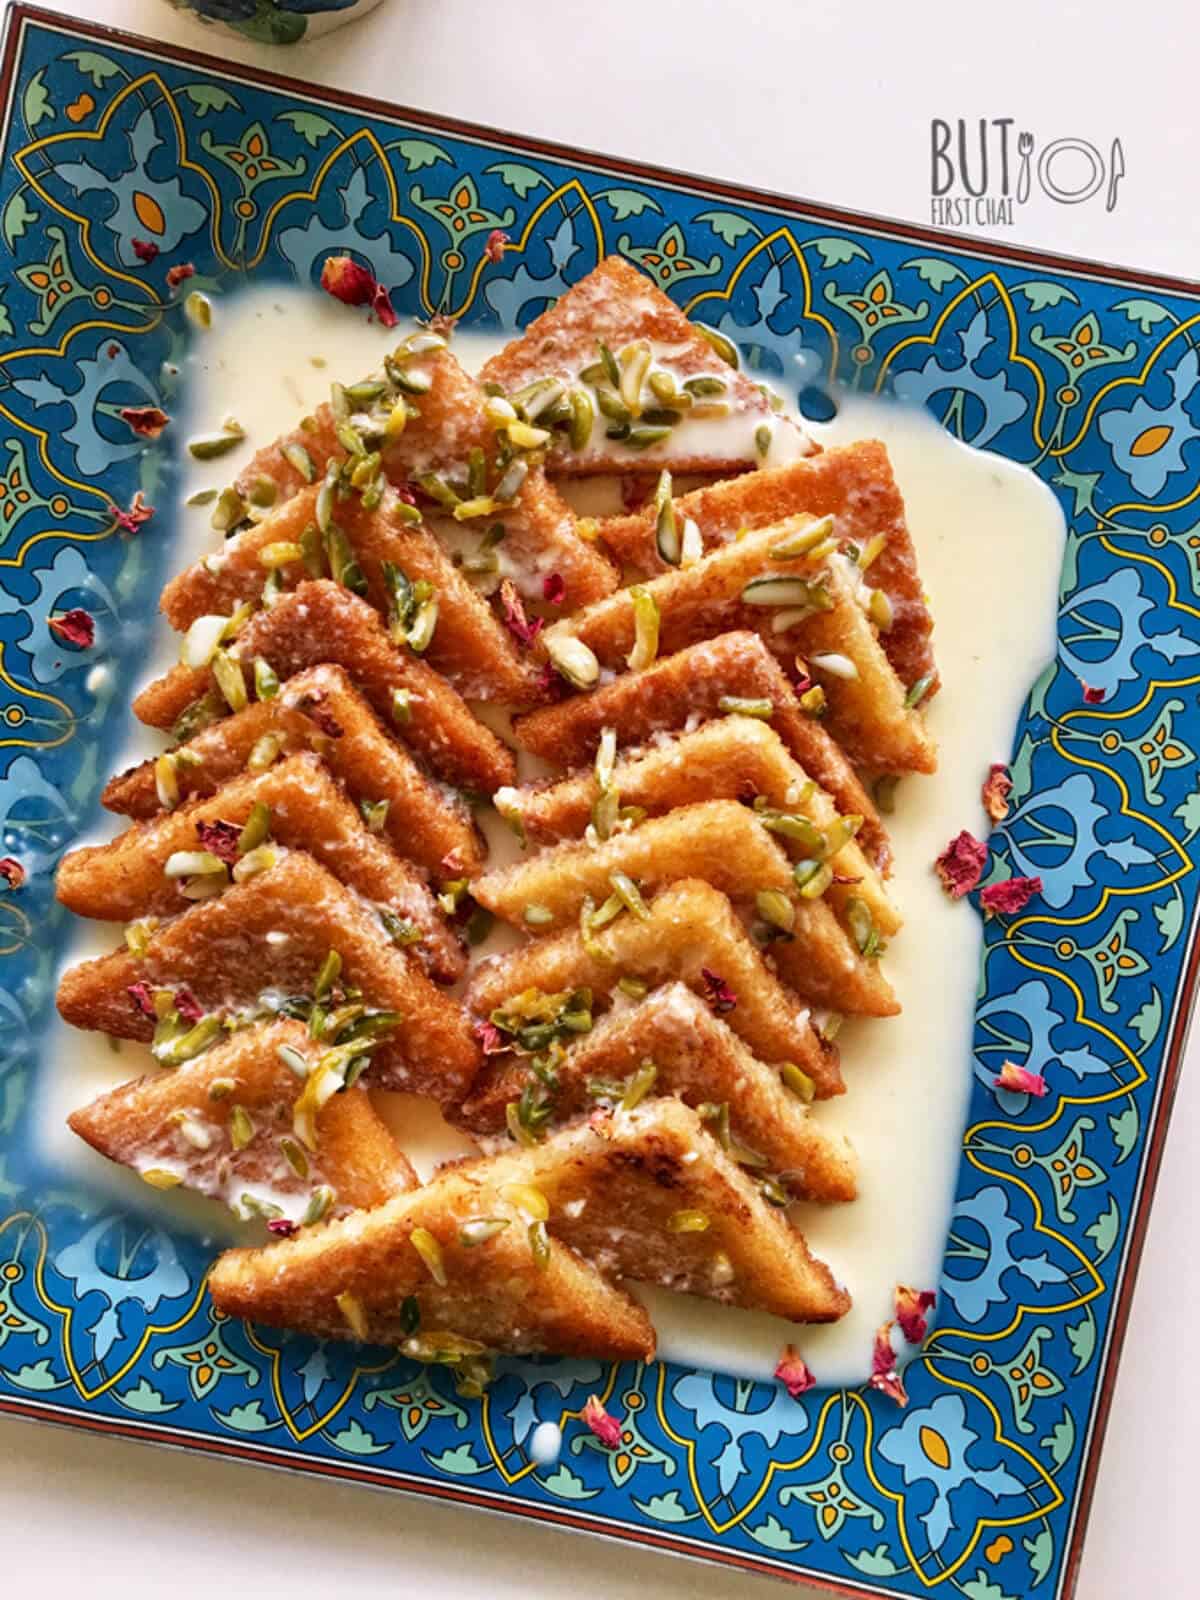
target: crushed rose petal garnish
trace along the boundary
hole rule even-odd
[[[134,495],[128,510],[123,510],[111,502],[107,508],[107,513],[113,520],[117,531],[131,536],[137,534],[141,527],[155,516],[155,508],[146,504],[143,492],[139,489]]]
[[[705,991],[705,999],[712,1009],[718,1013],[726,1013],[732,1011],[737,1005],[736,994],[726,980],[710,969],[703,967],[701,973]]]
[[[153,242],[134,237],[131,242],[134,253],[143,264],[151,264],[160,253],[160,247]]]
[[[174,991],[173,996],[175,1007],[183,1019],[192,1022],[199,1022],[205,1014],[200,1004],[190,989],[187,985],[182,985]]]
[[[48,617],[47,624],[56,636],[73,645],[83,648],[88,648],[94,645],[96,630],[94,617],[85,609],[76,607],[61,614]]]
[[[816,1380],[811,1370],[800,1355],[795,1346],[789,1343],[784,1348],[779,1361],[774,1371],[774,1377],[784,1385],[790,1397],[796,1400],[808,1390],[815,1386]]]
[[[267,1221],[267,1228],[270,1233],[279,1237],[290,1237],[298,1231],[298,1223],[286,1218],[273,1218]]]
[[[565,680],[557,671],[552,663],[547,661],[539,670],[534,682],[534,690],[538,701],[558,701],[566,698],[569,688]]]
[[[523,603],[512,579],[504,578],[499,585],[499,596],[504,623],[517,642],[527,648],[534,642],[544,625],[544,618],[529,619],[525,612]]]
[[[1001,1072],[993,1079],[996,1087],[1014,1092],[1023,1093],[1039,1098],[1043,1097],[1047,1091],[1047,1086],[1044,1076],[1022,1067],[1009,1060],[1002,1062]]]
[[[489,1020],[477,1019],[473,1025],[473,1030],[485,1056],[504,1053],[510,1050],[499,1028]]]
[[[320,286],[328,293],[343,303],[352,306],[369,305],[373,313],[384,327],[395,327],[399,319],[391,304],[387,289],[379,282],[371,271],[348,256],[328,256],[323,263]]]
[[[238,846],[242,830],[239,825],[220,820],[210,822],[201,820],[196,823],[196,832],[201,846],[227,865],[232,865],[238,860]]]
[[[169,424],[171,419],[162,409],[156,406],[124,407],[119,412],[120,417],[137,436],[154,440],[158,439]]]
[[[371,301],[373,314],[383,327],[389,329],[396,327],[399,321],[399,317],[392,305],[389,291],[381,284],[377,284]]]
[[[908,1396],[902,1379],[897,1369],[896,1358],[891,1341],[891,1331],[894,1324],[889,1319],[877,1330],[874,1343],[871,1375],[869,1383],[871,1387],[886,1395],[902,1408],[908,1404]]]
[[[10,856],[0,858],[0,875],[11,890],[19,890],[25,882],[27,877],[26,869],[18,860]]]
[[[621,1423],[606,1411],[598,1396],[593,1394],[588,1397],[582,1413],[582,1419],[596,1438],[608,1448],[614,1449],[621,1443]]]
[[[960,899],[976,887],[981,879],[987,860],[987,846],[964,829],[953,839],[933,864],[947,894],[954,899]]]
[[[126,991],[130,998],[135,1010],[145,1017],[153,1019],[156,1015],[153,1002],[153,990],[148,981],[143,979],[127,986]]]
[[[502,260],[506,249],[511,242],[508,234],[499,229],[493,229],[488,235],[484,248],[484,256],[489,262],[498,263]]]
[[[169,288],[174,289],[181,283],[194,276],[197,268],[191,263],[187,262],[174,265],[169,268],[166,274],[166,283]]]
[[[1031,877],[1015,877],[986,886],[981,893],[981,903],[986,913],[1012,915],[1023,911],[1033,896],[1041,892],[1043,886],[1041,876]]]
[[[1103,688],[1091,686],[1081,679],[1082,697],[1086,704],[1101,704],[1105,702],[1106,693]]]
[[[561,574],[556,572],[547,575],[543,580],[543,597],[548,604],[559,606],[563,604],[566,594],[566,585],[565,580]]]
[[[897,1321],[906,1340],[909,1344],[920,1345],[924,1340],[928,1330],[928,1319],[925,1313],[935,1305],[936,1296],[933,1291],[919,1291],[907,1285],[896,1285],[894,1299]]]
[[[1007,766],[1002,763],[992,763],[989,769],[989,774],[982,787],[981,796],[985,812],[993,822],[1001,822],[1007,818],[1010,811],[1009,796],[1013,787],[1013,782]]]

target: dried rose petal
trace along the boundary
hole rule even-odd
[[[500,583],[499,596],[504,623],[518,643],[527,649],[534,642],[544,625],[544,618],[527,618],[522,600],[512,580],[506,577]]]
[[[1106,693],[1103,688],[1090,686],[1084,681],[1080,680],[1082,691],[1082,698],[1086,704],[1103,704],[1106,698]]]
[[[196,271],[195,267],[191,262],[177,264],[169,268],[166,274],[166,284],[171,290],[177,287],[181,283],[194,276]]]
[[[506,249],[511,242],[508,234],[499,229],[493,229],[488,236],[484,248],[484,255],[487,260],[493,263],[499,263],[502,259]]]
[[[121,346],[115,342],[108,344],[106,352],[109,359],[116,359],[121,353]]]
[[[158,439],[169,424],[171,419],[161,408],[155,406],[123,407],[119,413],[121,420],[125,422],[137,436],[152,439]]]
[[[417,492],[412,484],[404,482],[394,486],[394,493],[397,499],[411,506],[417,506],[418,500]]]
[[[995,1087],[1040,1098],[1046,1094],[1047,1088],[1044,1076],[1026,1069],[1011,1061],[1007,1060],[1002,1063],[1001,1071],[994,1079]]]
[[[290,1237],[298,1231],[298,1223],[286,1218],[274,1218],[267,1221],[267,1228],[270,1233],[279,1237]]]
[[[701,973],[705,991],[705,999],[712,1009],[718,1013],[726,1013],[733,1010],[737,1004],[736,994],[724,979],[710,969],[703,967]]]
[[[48,617],[47,624],[56,636],[73,645],[83,648],[90,648],[95,642],[95,620],[89,612],[79,607],[70,609],[62,614]]]
[[[919,1291],[907,1285],[896,1285],[894,1297],[896,1319],[907,1342],[919,1346],[924,1340],[928,1330],[928,1320],[925,1313],[935,1305],[936,1296],[933,1291]]]
[[[1021,912],[1033,896],[1041,892],[1043,886],[1041,876],[1033,877],[1015,877],[989,885],[981,891],[981,903],[986,913],[994,913],[1010,915]]]
[[[832,884],[843,885],[855,885],[861,883],[863,880],[861,875],[851,875],[839,873],[834,873],[830,881]]]
[[[589,1395],[582,1414],[582,1419],[593,1434],[602,1444],[611,1449],[617,1448],[621,1442],[621,1423],[606,1411],[597,1395]]]
[[[238,858],[238,845],[242,830],[240,826],[230,822],[219,820],[211,822],[201,820],[196,823],[196,832],[201,846],[227,865],[233,865]]]
[[[26,870],[20,862],[11,856],[0,858],[0,878],[4,879],[10,889],[15,891],[21,888],[25,883],[27,876]]]
[[[565,679],[557,672],[552,663],[547,661],[539,670],[534,682],[534,692],[538,702],[552,702],[564,699],[569,692],[569,687]]]
[[[399,318],[392,305],[389,292],[382,284],[377,283],[372,298],[372,312],[382,326],[389,329],[393,328],[398,325]]]
[[[107,513],[113,520],[117,531],[129,535],[135,535],[145,523],[154,517],[155,509],[145,503],[143,492],[139,489],[134,495],[129,509],[124,511],[111,502],[107,508]]]
[[[205,1014],[203,1008],[187,985],[182,985],[174,991],[173,998],[175,1008],[183,1019],[194,1023],[200,1021]]]
[[[944,889],[951,898],[959,899],[978,886],[987,861],[987,846],[965,830],[958,834],[935,861],[934,866]]]
[[[328,256],[323,263],[321,275],[321,287],[328,293],[343,303],[354,306],[372,303],[377,286],[377,280],[369,270],[348,256]]]
[[[153,242],[134,237],[131,242],[133,250],[138,259],[145,264],[152,263],[157,257],[160,252],[160,247]]]
[[[774,1371],[775,1378],[783,1383],[791,1398],[796,1399],[815,1385],[816,1379],[794,1345],[788,1343],[784,1348],[779,1361]]]
[[[803,667],[798,657],[795,665],[797,674],[793,681],[793,690],[798,698],[814,687],[814,681]]]
[[[127,986],[126,991],[130,998],[136,1011],[147,1018],[156,1019],[156,1014],[153,1001],[153,990],[148,981],[143,979]]]
[[[872,1372],[869,1382],[871,1387],[885,1394],[901,1407],[908,1405],[908,1396],[902,1379],[896,1367],[896,1359],[891,1342],[891,1331],[894,1324],[888,1320],[877,1331],[873,1348]]]
[[[510,1048],[499,1028],[489,1020],[477,1019],[473,1025],[473,1030],[485,1056],[506,1053]]]
[[[588,1127],[600,1137],[610,1140],[614,1137],[614,1115],[611,1108],[601,1106],[592,1110],[588,1117]]]
[[[1007,766],[1002,763],[994,763],[990,765],[989,774],[982,787],[981,796],[985,811],[991,820],[998,823],[1006,819],[1010,813],[1009,796],[1013,787],[1013,782]]]
[[[447,877],[458,877],[466,875],[467,869],[459,847],[455,847],[444,855],[439,864],[440,873]]]
[[[429,331],[448,341],[452,338],[458,321],[458,316],[441,313],[435,313],[428,321],[426,325]]]
[[[543,579],[543,596],[546,602],[552,605],[559,606],[563,604],[566,596],[566,583],[561,574],[556,572],[548,575]]]

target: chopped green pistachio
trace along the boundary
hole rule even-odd
[[[658,1069],[656,1064],[648,1058],[641,1062],[638,1069],[628,1078],[620,1101],[620,1110],[627,1111],[635,1109],[650,1093],[654,1087],[658,1077]]]
[[[672,1212],[667,1221],[668,1230],[677,1233],[705,1232],[710,1226],[710,1220],[706,1213],[697,1209],[682,1209]]]
[[[550,1241],[544,1221],[536,1220],[528,1224],[527,1235],[535,1265],[543,1270],[549,1265],[550,1255]]]
[[[827,515],[818,519],[807,521],[795,531],[787,535],[769,549],[768,553],[771,559],[785,560],[806,556],[831,535],[835,526],[833,515]]]
[[[238,1081],[231,1077],[218,1077],[210,1081],[207,1093],[208,1099],[214,1102],[219,1102],[228,1098],[234,1092]]]
[[[535,927],[543,927],[551,924],[555,920],[553,911],[544,905],[536,903],[530,903],[524,907],[523,918],[527,925]]]
[[[640,920],[649,920],[651,915],[650,909],[643,898],[635,880],[623,871],[617,871],[609,875],[609,882],[613,891],[624,907]]]
[[[872,788],[872,795],[877,808],[882,814],[893,814],[895,809],[895,796],[900,780],[899,774],[886,774],[876,778]]]
[[[342,958],[337,950],[331,948],[327,953],[315,977],[312,992],[315,1000],[322,1001],[330,995],[341,973],[342,967]]]
[[[718,710],[724,714],[736,714],[770,721],[775,711],[774,702],[768,698],[751,698],[729,695],[718,698]]]
[[[796,863],[793,872],[794,879],[802,897],[810,900],[819,898],[829,886],[832,881],[832,868],[825,862],[812,859]]]
[[[266,841],[270,836],[272,817],[270,807],[264,802],[256,800],[239,836],[237,850],[239,856],[244,856]]]
[[[147,1168],[140,1173],[141,1180],[153,1188],[164,1190],[178,1186],[183,1182],[182,1177],[178,1174],[163,1168]]]
[[[412,722],[412,692],[406,688],[393,689],[391,701],[391,713],[393,722],[399,725],[405,725]]]
[[[243,521],[247,513],[247,506],[235,488],[229,487],[222,490],[218,496],[209,522],[214,531],[229,533]]]
[[[581,451],[587,446],[593,429],[595,417],[595,407],[587,393],[579,389],[573,389],[569,397],[570,417],[568,436],[571,448],[576,451]]]
[[[320,1221],[328,1214],[336,1200],[335,1191],[327,1184],[314,1186],[309,1201],[301,1220],[303,1226],[312,1225]]]
[[[660,612],[657,602],[649,589],[643,585],[632,585],[629,592],[634,611],[635,629],[635,642],[627,657],[627,664],[632,671],[642,671],[651,666],[657,657],[660,625]]]
[[[626,997],[634,1001],[639,1001],[645,998],[648,992],[648,985],[643,981],[633,977],[625,976],[618,980],[617,987]]]
[[[779,1070],[781,1080],[788,1089],[806,1104],[811,1104],[815,1097],[815,1084],[812,1078],[793,1063],[787,1062],[782,1064]]]
[[[217,686],[229,709],[235,713],[244,709],[248,703],[248,696],[241,663],[222,649],[218,649],[212,658],[211,669]]]
[[[757,454],[764,459],[769,455],[773,438],[773,429],[769,423],[762,423],[755,429],[754,441]]]
[[[494,914],[484,906],[476,905],[468,918],[464,929],[468,943],[473,947],[483,943],[491,933],[495,921]]]
[[[445,1287],[448,1282],[442,1250],[439,1241],[429,1230],[423,1227],[413,1228],[409,1240],[421,1258],[434,1281],[441,1287]]]
[[[795,924],[795,905],[783,891],[775,889],[761,890],[756,895],[755,903],[758,915],[773,928],[789,934],[793,931]]]
[[[188,441],[188,450],[193,458],[202,461],[210,461],[220,458],[235,449],[245,439],[245,432],[238,424],[230,422],[222,430],[196,436]]]
[[[306,1080],[309,1074],[309,1061],[301,1052],[291,1045],[279,1045],[277,1049],[277,1055],[281,1062],[289,1068],[302,1082]]]
[[[235,1151],[240,1151],[248,1146],[255,1137],[255,1126],[253,1120],[245,1107],[240,1104],[234,1104],[230,1109],[229,1126],[231,1143]]]
[[[205,488],[194,492],[185,500],[185,505],[189,507],[198,507],[210,504],[217,498],[218,491],[214,488]]]
[[[860,953],[869,959],[881,953],[884,947],[877,930],[869,907],[865,901],[855,895],[847,899],[844,909],[847,923]]]
[[[203,1053],[218,1037],[223,1031],[221,1020],[218,1016],[212,1015],[201,1018],[190,1030],[159,1046],[152,1046],[152,1052],[161,1066],[177,1066],[193,1059]]]
[[[553,667],[577,689],[586,689],[593,687],[600,677],[600,665],[595,655],[583,641],[570,634],[557,634],[552,631],[545,636],[546,650]]]
[[[482,1217],[469,1219],[465,1222],[460,1230],[459,1237],[460,1244],[469,1249],[489,1241],[510,1225],[511,1219],[499,1217]]]
[[[254,482],[250,490],[249,498],[251,504],[257,508],[265,510],[274,504],[278,495],[278,487],[274,480],[261,474]]]
[[[132,955],[139,959],[145,955],[148,948],[154,931],[158,925],[159,919],[155,917],[146,917],[130,923],[124,929],[125,945]]]
[[[256,772],[265,770],[273,764],[282,749],[282,744],[278,736],[272,733],[268,733],[261,736],[254,744],[247,759],[247,771]]]
[[[372,801],[362,798],[359,803],[360,811],[369,831],[376,834],[382,833],[386,826],[391,801],[387,799]]]
[[[765,1200],[771,1205],[778,1208],[783,1208],[790,1204],[791,1197],[779,1179],[773,1175],[764,1175],[757,1180],[760,1192]]]
[[[910,688],[905,698],[904,704],[907,709],[914,709],[920,705],[929,692],[934,680],[934,674],[926,674],[915,681]]]
[[[184,314],[194,326],[204,330],[211,328],[213,317],[212,303],[208,296],[196,289],[186,296],[184,302]]]
[[[288,541],[276,541],[263,546],[259,552],[259,560],[261,565],[268,568],[280,567],[301,561],[303,552],[299,543]]]
[[[809,610],[830,610],[833,604],[826,585],[819,579],[810,580],[798,577],[775,574],[766,574],[751,580],[741,591],[742,604],[755,606],[799,608]]]
[[[278,695],[280,687],[279,677],[267,660],[261,656],[255,658],[253,667],[256,698],[260,701],[269,701]]]

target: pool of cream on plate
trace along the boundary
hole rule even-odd
[[[823,1124],[850,1137],[860,1161],[860,1195],[852,1205],[794,1208],[810,1244],[852,1292],[854,1307],[838,1324],[812,1329],[655,1290],[644,1290],[664,1358],[750,1376],[770,1374],[784,1341],[795,1341],[822,1383],[860,1383],[868,1370],[874,1329],[890,1314],[893,1285],[937,1286],[971,1076],[971,1023],[981,943],[981,924],[970,906],[947,901],[932,870],[933,859],[959,829],[987,832],[979,791],[990,762],[1007,758],[1021,703],[1054,649],[1055,599],[1066,528],[1051,492],[1025,469],[955,442],[924,412],[843,393],[833,422],[805,425],[826,446],[874,436],[886,442],[894,462],[936,624],[935,644],[944,686],[927,711],[939,748],[939,771],[901,782],[889,823],[896,861],[891,886],[906,921],[884,958],[903,1009],[893,1020],[847,1023],[839,1036],[847,1093],[814,1109]],[[320,296],[279,288],[248,292],[218,309],[189,362],[190,426],[208,429],[231,413],[248,431],[243,450],[209,466],[189,462],[183,493],[228,482],[251,453],[325,398],[331,377],[352,378],[377,364],[390,336]],[[51,1158],[137,1205],[152,1205],[220,1240],[236,1236],[237,1226],[208,1201],[155,1193],[90,1151],[64,1127],[67,1111],[152,1065],[144,1047],[126,1042],[115,1055],[104,1038],[55,1025],[45,1056],[41,1134]],[[390,1095],[384,1111],[421,1175],[471,1147],[430,1108]],[[220,545],[206,508],[182,510],[168,566],[172,572]],[[81,924],[63,963],[110,949],[119,930]],[[503,340],[460,330],[453,346],[463,364],[475,370]],[[156,676],[176,658],[178,641],[163,622],[145,677]],[[161,740],[146,730],[112,763],[115,771],[161,748]],[[495,819],[488,829],[494,860],[508,859],[518,848],[507,828]],[[119,820],[104,817],[90,838],[97,841],[119,832]],[[514,937],[500,929],[496,948]]]

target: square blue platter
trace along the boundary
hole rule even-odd
[[[456,1501],[862,1594],[1051,1599],[1070,1591],[1195,982],[1200,722],[1200,304],[1195,286],[1003,248],[614,161],[322,91],[17,6],[7,18],[0,218],[0,807],[4,853],[33,868],[25,885],[0,894],[0,1410]],[[484,1401],[460,1400],[444,1369],[423,1369],[386,1351],[327,1347],[216,1318],[205,1298],[201,1246],[86,1194],[37,1155],[38,1048],[68,920],[52,899],[52,866],[92,812],[123,727],[135,662],[117,658],[111,697],[86,687],[113,624],[153,618],[179,475],[171,432],[149,447],[118,420],[122,406],[173,403],[161,374],[187,344],[179,298],[163,287],[168,266],[194,263],[197,283],[230,293],[244,280],[313,283],[326,254],[349,250],[372,267],[403,314],[449,313],[481,328],[523,325],[612,250],[635,260],[689,311],[729,333],[766,375],[803,374],[921,397],[958,436],[1031,467],[1055,489],[1069,520],[1056,661],[1033,688],[1013,740],[1013,812],[991,840],[998,875],[1040,874],[1044,894],[1016,919],[990,919],[976,1016],[974,1082],[934,1330],[908,1372],[908,1409],[867,1388],[789,1398],[781,1388],[678,1367],[506,1361]],[[46,628],[84,585],[106,621],[97,652],[71,653]],[[625,1418],[620,1448],[604,1450],[578,1419],[592,1391]],[[993,1078],[1004,1056],[1048,1077],[1045,1099],[997,1091]],[[118,536],[111,512],[141,488],[160,513],[138,539]],[[539,1468],[526,1452],[539,1421],[563,1425],[561,1461]],[[514,241],[499,263],[483,251],[495,227]],[[148,267],[133,250],[135,236],[160,248]]]

